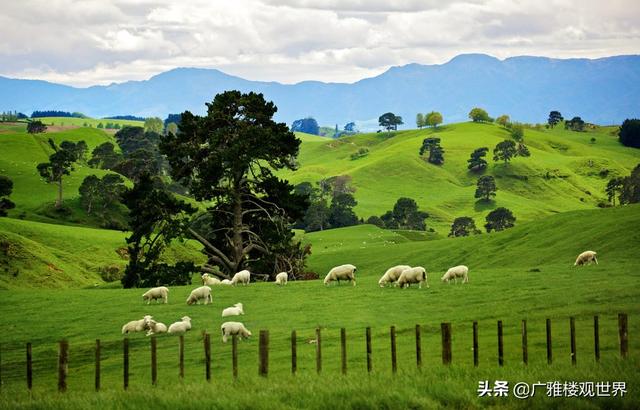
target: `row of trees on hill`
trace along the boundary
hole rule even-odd
[[[54,110],[44,110],[40,111],[32,111],[31,118],[53,117],[76,118],[87,118],[87,116],[80,112],[70,112]]]
[[[489,233],[493,231],[501,231],[515,226],[516,219],[512,212],[508,209],[503,207],[498,207],[488,214],[485,219],[486,222],[484,226],[487,232]],[[473,235],[482,233],[476,226],[472,217],[465,216],[456,218],[453,222],[448,237],[461,237]]]
[[[429,126],[434,128],[443,122],[443,117],[441,113],[434,111],[432,111],[426,114],[418,113],[416,116],[416,126],[420,129],[426,126]]]
[[[24,114],[20,112],[16,111],[4,111],[0,113],[0,122],[13,122],[15,121],[27,119],[28,117]]]

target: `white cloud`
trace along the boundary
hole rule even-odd
[[[414,62],[426,64],[442,63],[460,53],[482,52],[502,58],[527,54],[555,57],[597,57],[620,54],[638,54],[640,42],[640,4],[635,0],[612,0],[605,3],[598,0],[520,0],[463,0],[447,2],[432,0],[244,0],[229,1],[178,0],[25,0],[4,4],[0,22],[0,75],[43,79],[81,86],[144,78],[178,66],[211,67],[250,79],[296,82],[307,79],[348,82],[380,73],[390,66]]]

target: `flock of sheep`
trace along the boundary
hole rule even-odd
[[[163,333],[174,334],[182,334],[191,329],[191,318],[187,315],[168,327],[164,324],[156,321],[149,315],[145,315],[142,319],[130,321],[122,327],[122,334],[147,331],[146,336]],[[380,288],[390,284],[404,288],[417,283],[421,289],[423,281],[429,289],[426,269],[420,266],[412,267],[408,265],[399,265],[388,268],[378,282]],[[247,270],[242,270],[234,275],[231,280],[226,279],[222,281],[206,273],[201,276],[203,285],[191,291],[186,301],[187,305],[199,304],[201,300],[205,305],[212,303],[211,286],[218,285],[231,285],[235,286],[240,283],[246,286],[250,281],[251,273]],[[330,269],[323,282],[326,286],[335,281],[350,281],[355,287],[356,283],[355,277],[356,266],[349,264],[344,264]],[[248,338],[252,333],[240,322],[230,322],[222,323],[221,330],[225,344],[230,336],[237,335],[242,338]],[[440,280],[449,283],[452,279],[456,284],[459,277],[463,284],[469,282],[468,274],[469,270],[467,266],[459,265],[447,270]],[[161,301],[166,304],[168,300],[169,290],[166,286],[151,288],[141,296],[149,304],[153,301]],[[588,264],[593,262],[598,264],[596,251],[585,251],[578,255],[574,265],[579,266]],[[227,317],[244,315],[244,306],[241,302],[222,310],[222,317]],[[288,275],[285,271],[277,274],[274,282],[278,285],[287,285]]]

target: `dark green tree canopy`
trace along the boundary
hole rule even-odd
[[[315,135],[319,135],[320,131],[320,127],[315,119],[311,117],[307,117],[307,118],[295,120],[292,124],[291,129],[292,132],[301,132],[310,134]]]
[[[574,116],[571,120],[565,122],[565,129],[570,129],[570,130],[579,132],[584,131],[585,126],[585,122],[578,116]]]
[[[475,107],[469,112],[468,117],[474,122],[490,122],[491,120],[488,113],[484,109],[477,107]]]
[[[105,169],[113,169],[122,159],[122,155],[115,151],[115,146],[110,142],[106,142],[93,149],[91,158],[88,162],[89,166],[96,168]]]
[[[15,204],[7,198],[11,195],[13,188],[13,181],[8,177],[0,174],[0,217],[5,217],[8,215],[7,211],[11,209],[15,208]]]
[[[422,156],[427,150],[429,152],[429,156],[427,160],[429,162],[436,165],[440,165],[444,163],[444,151],[440,145],[440,138],[436,137],[431,137],[423,140],[423,143],[418,153]]]
[[[486,147],[476,148],[471,154],[469,159],[467,160],[468,164],[468,169],[472,171],[477,172],[484,170],[488,164],[484,157],[486,156],[489,149]]]
[[[392,130],[397,130],[397,126],[403,124],[402,117],[396,115],[391,112],[387,112],[379,117],[379,125],[385,129],[389,132]]]
[[[339,193],[333,198],[329,208],[328,221],[332,228],[336,228],[350,226],[358,224],[358,219],[353,209],[357,204],[357,202],[351,193]]]
[[[624,177],[616,177],[609,180],[605,189],[607,195],[609,203],[610,201],[615,207],[615,201],[616,195],[621,195],[624,185]]]
[[[448,236],[451,237],[455,237],[468,236],[472,234],[479,234],[482,232],[476,228],[475,221],[470,217],[457,217],[454,221],[451,227],[451,230]]]
[[[512,212],[508,209],[503,207],[499,207],[492,211],[487,215],[486,220],[485,228],[487,232],[496,231],[501,231],[514,226],[516,219]]]
[[[559,123],[564,120],[564,119],[559,111],[551,111],[548,118],[548,123],[551,127],[552,128]]]
[[[640,148],[640,119],[626,119],[619,128],[618,133],[620,143],[624,145],[629,147]]]
[[[477,187],[475,193],[475,198],[479,198],[485,201],[490,201],[491,197],[496,195],[497,187],[493,176],[486,175],[479,178],[477,182]]]
[[[37,169],[41,177],[45,179],[46,182],[58,184],[58,197],[54,206],[59,209],[62,205],[62,180],[64,175],[70,175],[70,172],[74,170],[73,165],[77,158],[77,150],[74,143],[67,141],[63,141],[61,145],[65,145],[66,149],[57,146],[52,139],[49,139],[49,143],[55,152],[51,155],[50,155],[48,163],[41,163],[37,165]]]
[[[506,164],[513,158],[517,155],[516,143],[512,140],[504,140],[496,145],[493,152],[494,154],[493,160],[496,161],[502,160]]]
[[[393,210],[389,211],[379,218],[384,222],[385,228],[390,229],[426,230],[425,219],[429,216],[427,212],[419,211],[416,201],[410,198],[399,198],[395,204]]]
[[[45,132],[47,128],[45,124],[38,120],[34,121],[30,121],[27,125],[27,132],[31,134],[34,134],[41,133]]]
[[[620,194],[620,204],[627,204],[640,203],[640,164],[638,164],[631,172],[629,176],[625,177],[623,180],[622,192]]]

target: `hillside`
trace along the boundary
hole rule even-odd
[[[640,88],[640,56],[635,55],[590,59],[558,59],[524,56],[502,60],[483,54],[458,55],[445,64],[424,65],[414,64],[391,68],[382,74],[349,84],[308,81],[292,84],[248,80],[213,69],[178,68],[155,75],[147,80],[80,88],[40,81],[0,77],[0,107],[26,112],[51,108],[70,111],[81,111],[91,116],[101,117],[127,113],[144,117],[157,116],[164,118],[167,114],[186,111],[202,113],[215,94],[232,89],[261,92],[278,106],[277,119],[290,124],[297,119],[312,115],[323,125],[344,124],[353,121],[370,125],[383,113],[391,111],[403,117],[407,128],[413,127],[416,112],[440,111],[447,122],[465,121],[471,107],[482,106],[493,116],[507,113],[520,121],[543,122],[551,110],[559,110],[568,118],[577,115],[592,123],[613,124],[638,115]]]
[[[484,218],[491,209],[502,206],[512,209],[519,223],[570,210],[592,209],[606,199],[604,188],[610,177],[628,174],[640,161],[640,151],[621,146],[612,132],[614,127],[605,127],[589,132],[579,133],[557,129],[525,130],[525,141],[531,152],[530,158],[516,158],[506,166],[492,161],[492,150],[498,142],[510,138],[507,129],[493,124],[458,123],[432,130],[415,130],[399,132],[390,137],[385,133],[359,135],[332,140],[306,138],[303,142],[299,157],[300,168],[295,171],[282,174],[295,183],[309,181],[314,182],[330,176],[351,175],[358,204],[355,209],[359,217],[379,216],[391,208],[399,197],[409,197],[415,199],[421,208],[431,215],[426,224],[446,237],[453,219],[462,216],[472,216],[480,228],[484,224]],[[482,145],[490,149],[486,159],[490,163],[484,175],[492,175],[496,178],[498,190],[495,200],[490,203],[477,202],[474,196],[478,174],[467,171],[467,161],[471,152]],[[446,162],[441,166],[432,165],[419,157],[418,152],[424,138],[429,136],[440,137]],[[350,155],[362,147],[368,148],[369,153],[366,157],[351,161]],[[600,172],[607,169],[609,174],[601,177]],[[595,144],[589,141],[595,137]]]

